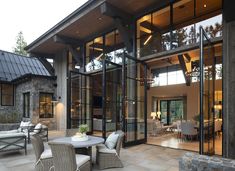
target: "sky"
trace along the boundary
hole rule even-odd
[[[88,0],[1,0],[0,3],[0,49],[11,52],[15,46],[16,42],[16,37],[21,30],[22,30],[25,41],[29,44],[35,40],[44,33],[71,13],[78,8]]]

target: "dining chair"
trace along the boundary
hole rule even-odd
[[[123,167],[122,160],[121,162],[120,156],[120,152],[124,136],[124,133],[121,131],[116,131],[115,134],[119,134],[116,145],[114,149],[110,149],[103,144],[96,146],[97,150],[96,155],[96,161],[98,165],[100,170],[110,168],[118,168]]]
[[[193,138],[198,136],[198,134],[197,129],[193,128],[195,127],[195,124],[192,122],[182,122],[181,125],[181,133],[184,139],[191,139],[192,142]]]
[[[45,149],[44,146],[42,138],[37,134],[31,136],[31,142],[35,153],[36,161],[35,166],[35,170],[40,171],[49,171],[53,165],[52,156],[51,150],[49,149]]]
[[[73,146],[71,144],[59,143],[54,142],[50,142],[48,143],[51,148],[53,158],[54,170],[55,171],[91,171],[91,165],[90,156],[78,154],[75,154],[75,150]]]

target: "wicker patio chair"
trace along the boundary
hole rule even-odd
[[[90,156],[77,154],[75,156],[75,151],[74,147],[70,144],[60,143],[52,142],[47,143],[50,145],[52,152],[54,166],[54,170],[57,171],[91,171],[91,169]]]
[[[32,145],[35,153],[36,158],[35,169],[37,171],[49,171],[50,169],[53,165],[52,154],[50,149],[46,149],[45,151],[43,142],[42,138],[39,135],[35,134],[36,135],[32,135],[31,138]]]
[[[96,161],[98,165],[100,170],[110,168],[114,168],[123,167],[122,160],[121,162],[120,155],[120,151],[122,144],[124,136],[124,133],[121,131],[116,131],[116,134],[120,134],[119,135],[116,146],[114,149],[110,149],[108,148],[103,144],[97,146],[96,157]]]

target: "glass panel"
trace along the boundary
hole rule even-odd
[[[52,99],[53,94],[49,93],[40,93],[40,95],[39,100],[40,98],[39,105],[39,117],[42,118],[53,118],[54,116]]]
[[[200,92],[203,99],[202,98],[203,106],[201,106],[203,114],[203,123],[204,127],[202,128],[203,134],[203,149],[202,153],[204,154],[213,155],[215,151],[214,144],[215,144],[214,137],[214,120],[215,116],[214,109],[214,94],[215,74],[215,63],[214,50],[213,46],[209,45],[209,46],[205,44],[211,43],[206,38],[204,35],[200,35],[203,36],[204,42],[203,47],[200,46],[200,48],[203,48],[203,52],[204,52],[202,55],[203,65],[201,69],[203,70],[203,92]]]
[[[14,86],[10,84],[1,84],[1,105],[4,106],[13,106],[14,104]]]
[[[124,78],[126,83],[125,102],[125,108],[124,112],[125,118],[125,131],[126,135],[125,139],[125,143],[129,143],[138,142],[138,140],[144,140],[145,138],[145,107],[146,107],[144,102],[145,98],[145,88],[144,83],[145,79],[145,68],[143,64],[141,64],[134,60],[130,58],[126,57],[126,64],[125,68],[126,78]]]
[[[87,43],[86,46],[86,70],[87,72],[100,69],[102,68],[102,58],[104,54],[103,53],[103,37],[97,37],[92,41]]]
[[[167,124],[167,115],[168,115],[167,113],[168,109],[167,108],[168,104],[167,106],[167,101],[162,101],[161,99],[160,104],[160,108],[161,112],[160,119],[162,123]]]
[[[71,116],[70,114],[71,120],[71,128],[78,128],[80,124],[88,124],[89,132],[92,131],[91,128],[91,124],[92,108],[92,93],[91,95],[92,89],[92,78],[88,76],[82,76],[81,74],[77,73],[72,73],[71,80]]]
[[[170,48],[169,44],[170,38],[169,28],[170,22],[170,7],[166,7],[166,8],[160,10],[156,12],[151,15],[147,15],[141,18],[137,21],[137,57],[140,57],[152,54],[159,52],[164,51]]]

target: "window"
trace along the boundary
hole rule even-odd
[[[53,105],[52,100],[53,94],[51,93],[40,93],[39,102],[39,117],[42,118],[53,118]]]
[[[179,99],[175,99],[170,100],[160,100],[160,106],[161,116],[160,118],[163,123],[168,125],[173,123],[174,122],[183,118],[184,114],[184,104],[183,100]]]
[[[222,6],[222,0],[180,0],[178,1],[173,1],[167,6],[159,10],[152,13],[146,15],[138,19],[136,23],[137,29],[136,37],[137,49],[137,58],[138,58],[165,51],[188,45],[190,44],[199,42],[199,27],[202,26],[205,30],[209,37],[213,38],[222,36],[222,16],[221,12]]]
[[[23,117],[28,118],[30,117],[30,93],[24,93],[23,96]]]
[[[161,68],[155,74],[153,70],[154,75],[154,81],[152,85],[152,87],[157,86],[163,86],[170,85],[181,84],[185,83],[185,80],[184,75],[182,70],[175,68],[179,68],[176,66],[171,66],[173,67]]]
[[[13,106],[14,104],[14,86],[10,84],[1,84],[1,105],[4,106]]]

